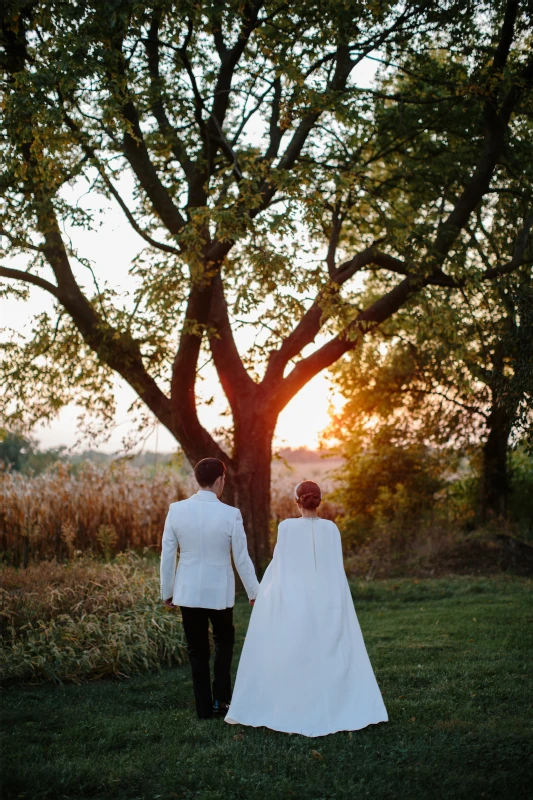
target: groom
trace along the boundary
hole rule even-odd
[[[180,605],[192,675],[197,714],[200,719],[225,715],[231,699],[231,683],[230,672],[234,641],[233,608],[235,597],[235,582],[230,552],[252,605],[256,597],[259,586],[253,565],[248,553],[246,536],[240,511],[219,501],[225,482],[225,464],[217,458],[204,458],[193,468],[200,490],[190,498],[170,505],[163,533],[161,563],[161,597],[169,607]],[[208,634],[209,620],[212,626],[215,649],[214,678],[211,691],[210,672],[210,648]],[[176,558],[178,547],[180,552],[179,564],[176,572]]]

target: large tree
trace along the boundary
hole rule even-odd
[[[116,371],[134,389],[143,405],[175,436],[191,462],[210,454],[227,462],[232,500],[242,509],[256,564],[267,557],[271,444],[279,412],[312,377],[332,364],[427,286],[451,288],[471,279],[488,282],[521,264],[525,234],[503,261],[480,270],[455,254],[463,249],[472,215],[489,213],[493,182],[505,180],[506,164],[520,144],[520,131],[533,76],[533,59],[528,58],[531,4],[517,1],[364,3],[353,0],[315,0],[294,4],[267,0],[152,2],[76,0],[72,2],[20,0],[3,4],[2,37],[5,86],[2,181],[5,195],[0,227],[9,256],[31,255],[26,270],[8,260],[0,269],[11,292],[23,297],[24,287],[35,286],[55,297],[57,317],[39,316],[31,342],[9,344],[5,361],[6,405],[26,422],[49,417],[74,397],[91,412],[109,412],[110,377]],[[104,286],[91,294],[82,286],[81,270],[89,266],[64,233],[66,224],[91,226],[93,220],[71,201],[64,185],[83,178],[120,207],[147,246],[132,268],[131,302],[123,302]],[[231,449],[225,449],[198,421],[195,385],[202,347],[210,352],[233,416]],[[441,185],[424,183],[424,157],[431,145],[439,158],[448,159],[449,171]],[[378,269],[386,277],[384,290],[374,296],[358,292],[365,271]],[[361,86],[356,67],[370,57],[383,65],[375,86]],[[412,170],[391,180],[389,168],[379,169],[393,153],[412,155]],[[238,318],[256,331],[255,346],[240,354],[234,336]],[[118,191],[121,174],[131,175],[135,188],[131,199]],[[415,188],[403,202],[402,188]]]

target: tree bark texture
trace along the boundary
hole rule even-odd
[[[508,510],[509,481],[507,460],[508,456],[508,443],[512,424],[512,420],[507,409],[495,405],[490,412],[488,419],[488,435],[483,447],[482,456],[482,470],[480,486],[480,518],[484,523],[492,518],[505,518]]]

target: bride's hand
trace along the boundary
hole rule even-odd
[[[249,599],[249,604],[252,606],[254,606],[255,602],[255,599],[251,599],[250,601]]]

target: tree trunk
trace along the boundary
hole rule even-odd
[[[505,518],[507,511],[507,504],[509,489],[507,462],[508,443],[511,427],[508,410],[494,405],[488,420],[489,433],[483,448],[483,456],[480,492],[480,516],[483,523],[491,518]]]
[[[270,501],[272,442],[274,425],[261,418],[260,414],[251,413],[236,430],[234,456],[228,470],[228,476],[232,489],[234,505],[241,511],[248,540],[250,555],[255,564],[258,576],[262,575],[271,554],[270,539]]]

